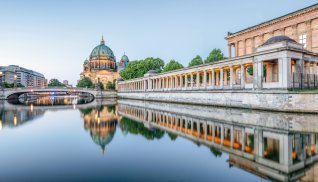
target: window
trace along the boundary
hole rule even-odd
[[[306,47],[307,43],[306,45],[307,35],[305,34],[301,34],[299,37],[299,43],[303,45],[304,47],[305,49]]]

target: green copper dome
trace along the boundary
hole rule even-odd
[[[96,46],[92,51],[90,56],[92,57],[90,58],[104,56],[108,57],[115,58],[115,57],[112,50],[107,46],[105,44],[103,37],[102,38],[100,45]]]
[[[129,62],[129,60],[128,56],[124,54],[121,58],[121,62]]]

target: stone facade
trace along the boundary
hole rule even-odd
[[[235,33],[229,33],[226,38],[228,42],[229,51],[229,57],[233,57],[242,56],[250,54],[255,53],[255,49],[261,45],[265,42],[271,37],[281,35],[285,35],[303,44],[306,50],[318,53],[318,4],[314,4],[316,5],[311,6],[266,22],[257,25],[240,31]]]
[[[272,89],[288,89],[294,87],[302,87],[315,85],[317,79],[310,79],[313,75],[317,75],[318,58],[318,54],[306,51],[302,49],[302,45],[285,36],[283,37],[273,37],[265,44],[257,48],[255,54],[242,57],[238,57],[203,65],[181,69],[159,74],[153,73],[145,74],[143,78],[138,78],[117,83],[119,92],[130,91],[158,91],[181,90],[229,90],[238,89],[247,90],[251,89],[255,90]]]
[[[117,97],[124,99],[133,99],[155,101],[189,104],[207,105],[214,106],[231,107],[251,109],[270,110],[274,111],[295,112],[318,113],[318,108],[316,100],[318,99],[318,94],[300,94],[284,92],[251,92],[243,91],[245,92],[233,91],[185,91],[172,91],[168,92],[153,92],[143,93],[145,92],[125,93],[119,92]]]

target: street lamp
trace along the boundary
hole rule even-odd
[[[96,82],[95,89],[98,90],[100,89],[99,85],[100,79],[99,77],[95,79],[97,80],[94,82]]]
[[[2,87],[2,79],[3,73],[4,72],[0,71],[0,90]]]
[[[14,88],[18,87],[17,86],[17,75],[15,73],[14,78]]]

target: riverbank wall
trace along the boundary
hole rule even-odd
[[[227,91],[221,90],[223,91],[176,91],[154,92],[156,91],[148,92],[118,92],[117,94],[118,98],[123,99],[133,99],[151,101],[155,101],[175,103],[189,104],[206,105],[228,107],[238,108],[253,109],[273,111],[291,112],[310,113],[318,113],[318,93],[301,93],[293,92],[285,90],[277,90],[245,91]]]

